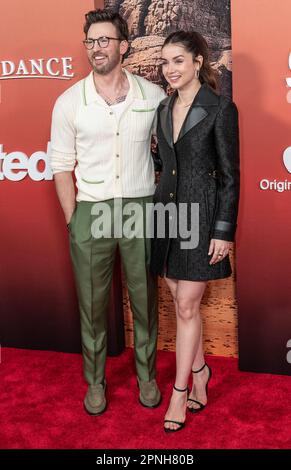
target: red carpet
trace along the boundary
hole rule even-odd
[[[0,393],[0,414],[1,418],[0,448],[138,448],[142,449],[165,448],[291,448],[291,377],[264,374],[245,373],[237,371],[237,359],[209,356],[208,361],[213,369],[213,378],[210,383],[209,404],[203,412],[197,415],[187,414],[187,425],[183,431],[173,434],[165,434],[162,428],[164,414],[167,406],[174,377],[175,355],[168,352],[158,352],[158,379],[163,395],[163,401],[160,407],[154,410],[141,407],[137,400],[138,394],[134,372],[132,350],[126,350],[121,356],[108,359],[107,372],[109,407],[106,413],[99,417],[89,417],[83,410],[82,401],[87,390],[82,374],[81,355],[3,348],[2,353]]]

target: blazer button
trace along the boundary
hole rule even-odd
[[[174,194],[172,193],[170,193],[170,198],[173,198]]]
[[[174,170],[172,170],[172,175],[175,175],[176,173],[176,171]]]

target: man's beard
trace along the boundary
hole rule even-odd
[[[99,66],[94,63],[93,57],[89,59],[89,61],[95,73],[101,75],[106,75],[110,73],[120,62],[120,55],[119,51],[116,51],[106,63],[107,64],[101,65]],[[108,59],[108,55],[104,56]]]

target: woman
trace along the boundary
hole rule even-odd
[[[164,277],[170,289],[175,305],[177,320],[176,355],[176,377],[171,399],[165,418],[164,427],[166,432],[180,431],[185,425],[186,408],[194,414],[205,408],[207,401],[207,388],[211,375],[211,369],[204,361],[201,320],[199,310],[207,281],[229,277],[231,273],[229,250],[235,234],[239,194],[239,158],[238,117],[236,105],[228,98],[218,95],[215,75],[209,64],[207,43],[199,33],[179,31],[168,36],[162,48],[162,69],[164,77],[175,92],[161,103],[158,110],[158,124],[157,133],[161,176],[153,200],[163,206],[174,202],[175,214],[170,210],[164,224],[164,214],[156,210],[155,235],[152,246],[151,271]],[[200,239],[194,248],[189,242],[187,248],[181,246],[181,242],[190,241],[179,230],[185,223],[185,206],[186,204],[187,229],[195,230]],[[193,219],[192,203],[199,203],[199,220]],[[193,385],[189,395],[187,384],[192,369]],[[165,236],[160,237],[157,230],[165,228]]]

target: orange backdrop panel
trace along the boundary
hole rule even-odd
[[[75,350],[79,345],[79,321],[65,225],[61,208],[57,200],[53,180],[36,181],[27,175],[19,181],[12,181],[8,178],[0,179],[1,260],[0,265],[0,283],[1,287],[0,304],[1,315],[0,320],[1,343],[14,346]],[[1,89],[0,118],[1,163],[13,152],[21,152],[23,160],[39,150],[45,154],[50,135],[50,125],[52,108],[57,96],[89,72],[89,66],[82,46],[84,14],[95,6],[93,0],[51,0],[47,1],[23,0],[1,0],[0,59],[0,85]],[[49,78],[21,78],[7,79],[3,62],[8,61],[15,65],[15,75],[21,61],[29,68],[29,59],[43,59],[45,64],[49,59],[55,58],[61,62],[53,61],[52,66],[54,74],[60,69],[64,57],[72,57],[72,70],[67,70],[74,75],[69,81]],[[38,166],[41,171],[44,167],[43,160]]]
[[[288,100],[288,89],[285,78],[291,75],[288,63],[291,47],[290,32],[291,0],[234,0],[232,6],[233,92],[240,114],[242,188],[237,246],[237,260],[239,316],[239,345],[240,367],[245,370],[264,371],[278,373],[291,373],[291,367],[287,360],[287,343],[291,334],[291,259],[290,240],[291,228],[290,205],[291,195],[290,190],[281,191],[281,186],[291,181],[288,169],[283,160],[284,151],[291,145],[291,106]]]

